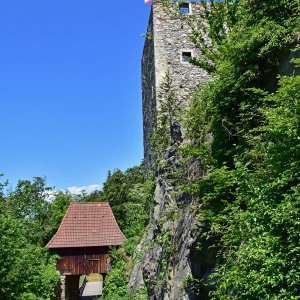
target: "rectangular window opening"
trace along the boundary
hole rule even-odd
[[[183,51],[182,54],[182,61],[183,63],[187,63],[191,61],[190,60],[192,57],[192,52],[190,51]]]
[[[179,6],[179,12],[183,14],[189,14],[190,12],[190,4],[188,3],[180,3]]]

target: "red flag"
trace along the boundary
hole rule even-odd
[[[151,2],[153,1],[151,0],[144,0],[144,3],[145,5],[150,3]]]

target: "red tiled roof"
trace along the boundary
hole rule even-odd
[[[61,248],[90,247],[111,246],[121,245],[126,239],[124,235],[121,231],[117,223],[110,206],[109,203],[104,202],[102,203],[74,203],[70,205],[57,232],[46,246],[48,248]]]

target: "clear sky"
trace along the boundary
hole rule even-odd
[[[46,177],[48,185],[63,189],[73,186],[79,187],[103,183],[108,170],[119,168],[123,170],[141,162],[143,156],[140,64],[144,40],[141,36],[146,30],[151,5],[144,6],[143,0],[116,1],[86,0],[10,0],[0,2],[0,139],[0,171],[14,186],[18,179],[31,179],[35,176]]]

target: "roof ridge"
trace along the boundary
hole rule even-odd
[[[70,205],[76,204],[74,205],[81,204],[79,205],[92,204],[109,204],[109,202],[107,201],[103,202],[74,202]]]

